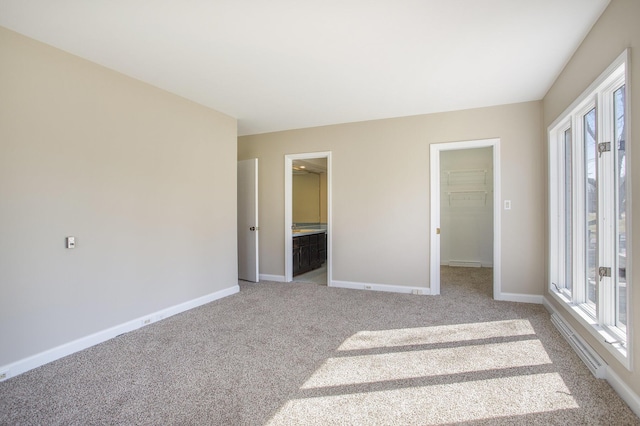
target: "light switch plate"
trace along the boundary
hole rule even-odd
[[[71,236],[67,237],[66,238],[66,248],[69,249],[74,249],[75,247],[75,237]]]

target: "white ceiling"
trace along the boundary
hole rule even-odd
[[[606,7],[610,0],[155,0],[0,0],[0,25],[238,118],[239,136],[289,129],[455,110],[541,99],[588,31]]]

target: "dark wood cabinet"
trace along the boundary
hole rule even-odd
[[[293,237],[293,254],[293,275],[295,276],[320,267],[326,261],[326,232],[320,233]]]
[[[300,268],[300,262],[301,258],[300,253],[300,242],[301,244],[300,238],[303,238],[301,237],[294,237],[293,240],[293,256],[292,254],[293,260],[293,276],[295,276],[299,274]]]

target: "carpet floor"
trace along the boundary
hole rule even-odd
[[[241,292],[120,336],[0,383],[0,425],[180,424],[185,425],[403,425],[452,424],[479,425],[549,424],[640,425],[640,421],[605,381],[595,379],[550,322],[549,315],[541,305],[492,301],[490,268],[442,268],[442,296],[422,296],[342,289],[307,284],[264,282],[257,284],[240,283]]]

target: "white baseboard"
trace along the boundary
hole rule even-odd
[[[230,287],[159,311],[158,311],[110,328],[78,339],[34,355],[4,366],[0,366],[0,373],[6,374],[0,382],[61,358],[111,339],[121,334],[126,333],[174,315],[234,294],[239,292],[239,285]]]
[[[448,265],[452,267],[471,267],[478,268],[482,267],[482,263],[481,262],[473,261],[465,261],[453,260],[448,262]]]
[[[546,297],[543,297],[543,305],[550,314],[556,313],[556,311],[553,306],[549,303]]]
[[[503,292],[498,294],[494,294],[494,300],[504,301],[526,303],[539,304],[543,304],[544,299],[542,295],[536,295],[513,293],[505,293]]]
[[[441,261],[441,266],[462,267],[474,267],[478,268],[480,267],[489,268],[493,268],[493,263],[488,263],[473,261],[460,261],[452,260],[450,261]]]
[[[281,282],[285,282],[285,277],[282,275],[259,274],[259,280],[262,281],[268,281]]]
[[[605,379],[618,394],[629,406],[636,415],[640,418],[640,396],[633,391],[608,365]]]
[[[381,284],[368,283],[356,282],[340,281],[332,280],[328,287],[334,287],[352,289],[388,292],[409,294],[426,295],[430,294],[430,289],[422,287],[415,287]]]

